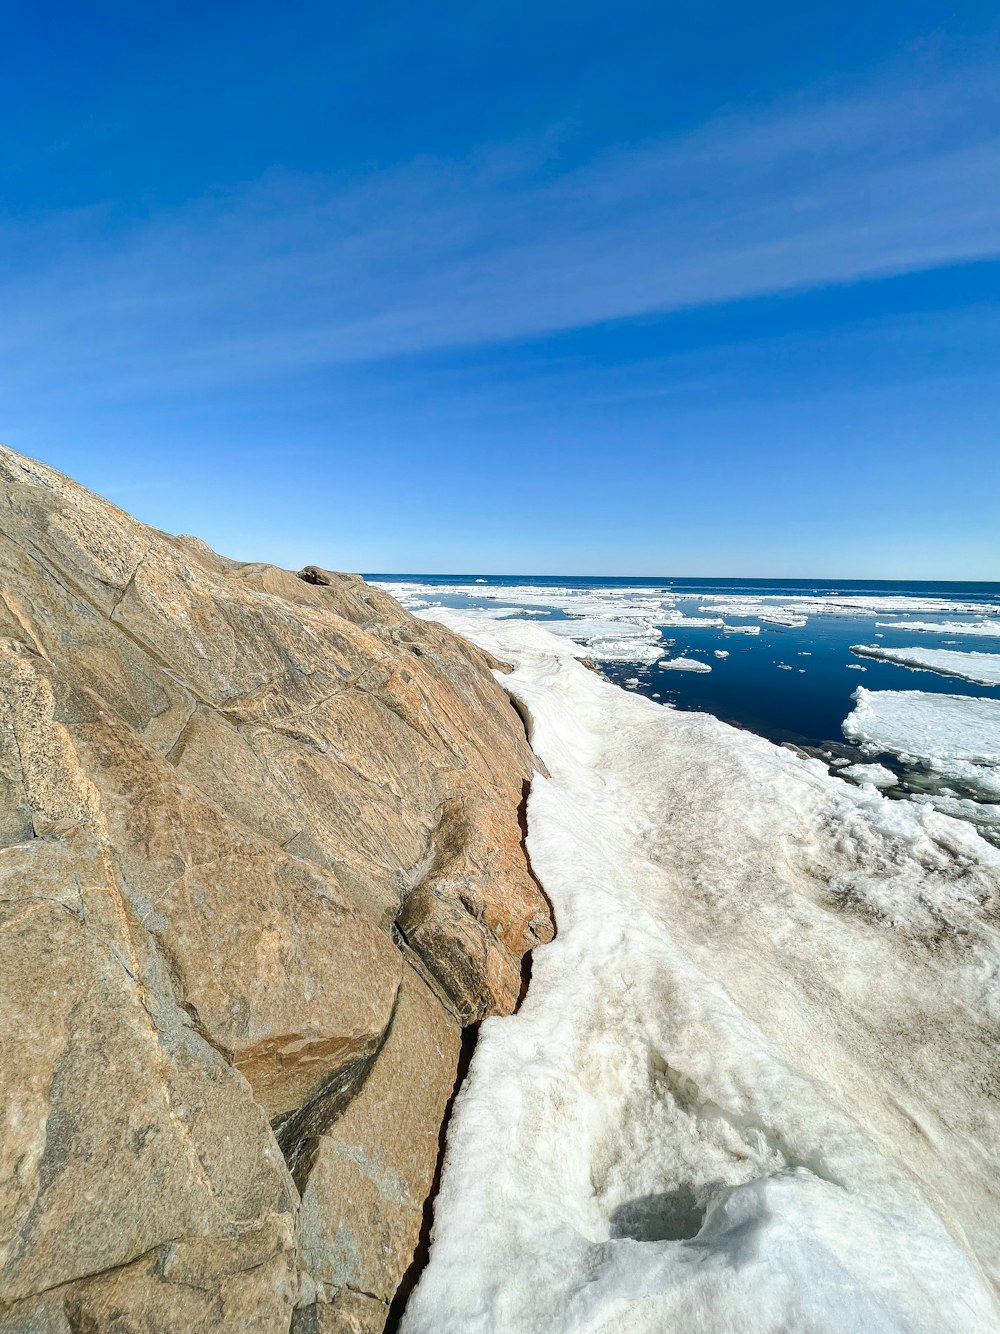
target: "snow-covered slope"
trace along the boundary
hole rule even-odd
[[[531,986],[516,1017],[486,1022],[451,1124],[429,1264],[404,1316],[405,1334],[585,1334],[641,1331],[865,1334],[1000,1330],[991,1284],[1000,1276],[1000,1128],[996,906],[1000,890],[1000,855],[966,826],[929,808],[848,786],[812,762],[702,714],[676,712],[611,686],[573,660],[565,643],[525,623],[484,621],[435,610],[437,616],[516,666],[503,681],[531,719],[533,745],[549,771],[531,787],[528,845],[534,866],[555,908],[558,938],[535,953]]]

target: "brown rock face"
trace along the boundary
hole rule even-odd
[[[0,1002],[5,1020],[0,1075],[6,1117],[0,1147],[0,1331],[354,1330],[378,1330],[414,1250],[437,1156],[440,1122],[455,1080],[460,1026],[515,1007],[523,953],[553,933],[547,906],[526,865],[517,814],[532,763],[521,724],[481,653],[437,625],[420,622],[355,576],[232,563],[195,540],[156,533],[49,469],[0,448]]]

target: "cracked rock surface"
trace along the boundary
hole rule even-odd
[[[417,620],[357,576],[230,562],[197,541],[153,531],[50,469],[0,448],[0,980],[5,1029],[0,1061],[4,1123],[0,1148],[0,1330],[26,1334],[216,1330],[379,1331],[416,1247],[457,1068],[461,1027],[515,1008],[524,953],[553,934],[549,909],[525,861],[518,811],[533,765],[521,722],[492,673],[495,662],[442,627]]]

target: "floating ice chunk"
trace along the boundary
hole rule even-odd
[[[855,781],[860,784],[869,784],[879,789],[885,789],[896,786],[898,782],[897,775],[884,766],[877,764],[862,764],[858,763],[839,768],[840,774]]]
[[[724,659],[730,656],[730,652],[726,650],[717,649],[713,651],[716,658]]]
[[[788,664],[782,663],[777,663],[776,665],[779,669],[791,671],[792,667]]]
[[[613,662],[638,662],[653,663],[660,659],[665,651],[664,646],[647,643],[633,639],[597,639],[586,642],[584,654],[598,661]]]
[[[754,601],[741,601],[734,599],[725,599],[719,606],[711,605],[700,606],[698,611],[709,614],[721,610],[727,615],[743,617],[754,617],[763,622],[793,627],[800,627],[807,624],[807,617],[792,609],[764,604]]]
[[[726,623],[721,626],[722,630],[727,633],[740,633],[750,635],[760,635],[760,625],[734,625]]]
[[[982,803],[942,793],[921,793],[912,797],[914,801],[930,804],[936,809],[955,818],[963,819],[977,826],[989,836],[1000,832],[1000,804]]]
[[[942,649],[925,649],[918,647],[897,648],[871,645],[853,645],[851,651],[856,654],[890,662],[915,670],[924,670],[955,677],[983,685],[1000,685],[1000,653],[970,652]]]
[[[848,669],[860,671],[865,671],[867,670],[863,665],[854,663],[848,663],[846,665]]]
[[[762,622],[792,627],[801,627],[806,625],[808,618],[789,611],[761,611],[758,615]]]
[[[997,1190],[1000,1171],[994,912],[1000,889],[1000,855],[968,827],[928,808],[837,781],[824,767],[700,713],[675,711],[609,685],[566,656],[567,644],[534,625],[442,618],[515,667],[500,679],[529,718],[533,745],[548,770],[535,776],[528,803],[528,850],[555,911],[558,936],[534,954],[531,985],[516,1016],[486,1019],[451,1121],[429,1262],[403,1316],[403,1334],[653,1334],[658,1331],[842,1334],[997,1334],[1000,1318],[983,1276],[998,1269]]]
[[[1000,617],[989,620],[985,618],[975,621],[958,622],[954,621],[926,622],[927,621],[875,622],[879,628],[954,635],[968,635],[980,637],[1000,637]]]
[[[663,660],[659,664],[661,670],[673,670],[704,673],[712,671],[710,664],[688,657],[680,656],[675,658]]]
[[[869,754],[884,752],[897,755],[905,764],[922,766],[946,781],[988,801],[1000,799],[1000,700],[914,691],[870,691],[860,686],[854,693],[855,707],[843,724],[844,733]]]
[[[483,578],[478,578],[474,581],[478,584],[485,584],[489,581]]]
[[[689,627],[714,628],[723,628],[723,619],[717,616],[713,617],[701,616],[686,616],[679,612],[669,610],[662,613],[661,622],[667,628]]]

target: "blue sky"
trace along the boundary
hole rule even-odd
[[[1000,26],[994,6],[877,2],[814,6],[770,3],[482,4],[19,4],[4,7],[4,130],[0,148],[0,440],[67,471],[158,527],[196,533],[235,557],[381,571],[1000,578]]]

